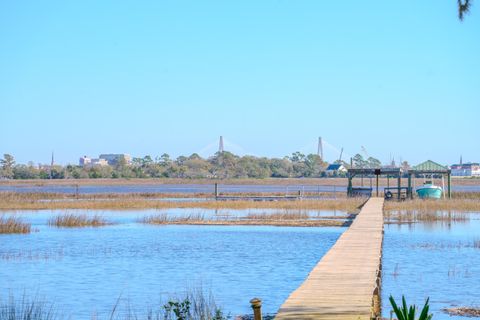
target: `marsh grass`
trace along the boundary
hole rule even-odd
[[[303,211],[301,212],[286,212],[264,213],[248,213],[245,218],[246,219],[259,220],[307,220],[311,219],[310,215],[307,212]]]
[[[476,240],[471,241],[473,242],[466,242],[462,241],[454,242],[440,242],[430,243],[430,242],[415,244],[417,245],[412,246],[412,248],[418,248],[430,250],[448,250],[455,249],[459,250],[468,248],[479,249],[480,249],[480,241]]]
[[[118,300],[116,305],[112,310],[110,319],[119,320],[136,320],[140,319],[153,320],[225,320],[231,318],[223,314],[223,309],[218,306],[211,291],[206,291],[200,288],[186,290],[183,294],[173,296],[163,300],[158,307],[149,307],[144,313],[140,315],[131,308],[127,300],[125,311],[121,312]]]
[[[159,305],[147,307],[140,312],[134,311],[128,300],[124,301],[120,296],[112,307],[109,315],[100,317],[92,313],[91,319],[130,320],[219,320],[225,320],[231,317],[225,316],[222,308],[218,306],[211,291],[207,291],[200,288],[186,290],[184,293],[160,300]],[[58,314],[55,306],[36,297],[29,299],[24,295],[21,300],[16,300],[11,294],[7,301],[0,300],[0,320],[50,320],[71,319],[71,317],[66,317]]]
[[[350,199],[344,198],[332,199],[293,201],[287,201],[283,200],[275,201],[251,201],[247,200],[229,201],[218,201],[212,200],[189,202],[168,201],[149,196],[151,195],[144,196],[137,194],[91,195],[77,199],[75,197],[55,194],[48,194],[47,198],[44,197],[45,194],[29,194],[6,192],[0,192],[0,210],[10,210],[73,209],[108,210],[155,209],[182,208],[223,209],[247,209],[251,208],[280,209],[315,209],[338,210],[352,212],[358,211],[358,209],[365,201],[365,199]]]
[[[58,319],[55,309],[53,305],[48,303],[41,300],[37,297],[33,299],[29,299],[24,296],[21,300],[17,300],[11,295],[7,301],[0,300],[0,320],[51,320]]]
[[[58,261],[64,258],[64,253],[63,249],[55,251],[51,250],[47,251],[36,251],[28,250],[13,252],[0,252],[0,260],[9,261],[44,261],[51,260]]]
[[[405,223],[414,223],[421,222],[425,223],[442,222],[464,222],[469,221],[470,217],[467,213],[463,212],[441,211],[433,211],[411,210],[396,210],[394,211],[386,211],[385,214],[386,223],[396,223],[400,224]]]
[[[480,307],[453,307],[451,308],[446,308],[442,309],[443,312],[448,314],[449,316],[472,317],[480,317]]]
[[[98,227],[105,226],[111,224],[111,223],[101,216],[96,214],[92,216],[89,216],[85,214],[62,214],[64,215],[59,215],[52,218],[48,220],[48,225],[58,227],[65,227],[69,228],[78,227]]]
[[[473,241],[473,248],[475,248],[480,249],[480,239],[477,239]]]
[[[385,211],[391,211],[408,210],[412,211],[415,210],[423,212],[444,211],[454,211],[471,212],[480,211],[480,198],[464,198],[458,199],[452,198],[454,199],[417,199],[404,201],[400,202],[394,201],[386,201],[384,207]]]
[[[183,216],[171,215],[167,213],[161,213],[161,214],[146,216],[139,219],[138,218],[138,222],[146,224],[154,224],[158,225],[171,224],[178,224],[187,223],[202,222],[206,221],[204,214],[191,214]]]
[[[0,234],[27,234],[31,232],[31,224],[23,222],[22,219],[16,216],[10,216],[0,215]]]
[[[312,219],[305,213],[251,213],[244,217],[235,216],[218,219],[215,217],[207,218],[202,214],[192,214],[183,216],[173,215],[166,213],[161,214],[146,216],[138,219],[137,221],[144,224],[161,225],[248,225],[258,226],[260,225],[283,226],[318,227],[321,226],[347,226],[351,224],[351,217],[346,217],[343,219]]]

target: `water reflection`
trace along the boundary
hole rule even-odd
[[[434,314],[434,319],[460,319],[460,316],[449,316],[440,310],[454,306],[476,306],[480,300],[480,283],[478,279],[480,275],[480,242],[480,222],[478,213],[461,213],[444,211],[436,213],[438,220],[430,219],[422,221],[418,219],[411,223],[405,224],[390,224],[385,226],[385,233],[383,255],[383,267],[382,296],[384,317],[388,317],[391,308],[388,302],[388,297],[391,293],[396,299],[400,299],[402,294],[406,296],[410,303],[423,304],[426,297],[430,297],[431,305],[431,310]],[[415,215],[420,213],[407,213]]]

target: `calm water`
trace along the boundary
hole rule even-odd
[[[345,228],[306,228],[218,226],[151,226],[135,223],[136,219],[150,212],[103,212],[104,217],[120,223],[100,228],[62,229],[47,227],[46,220],[59,212],[41,211],[37,213],[21,213],[25,219],[32,222],[38,231],[28,235],[0,235],[0,295],[6,297],[10,292],[20,297],[24,293],[45,297],[74,319],[87,319],[96,311],[100,316],[109,314],[119,295],[138,311],[154,305],[158,300],[186,290],[185,288],[202,286],[212,291],[218,303],[233,315],[250,313],[248,300],[256,296],[263,298],[265,312],[274,313],[292,291],[298,287],[312,268],[343,232]]]
[[[214,184],[162,184],[142,185],[116,185],[112,186],[100,185],[82,185],[78,186],[78,192],[82,194],[121,193],[209,193],[214,194]],[[231,193],[287,193],[292,194],[299,191],[308,192],[338,192],[345,193],[347,189],[345,179],[345,186],[315,185],[219,185],[220,192]],[[65,193],[76,194],[77,188],[73,182],[71,186],[28,185],[14,186],[4,185],[0,185],[0,191],[31,192],[60,193]],[[451,190],[459,192],[480,192],[480,185],[462,186],[458,186],[454,184]],[[383,186],[379,189],[383,190]]]
[[[82,185],[78,186],[78,192],[84,194],[119,193],[209,193],[214,194],[214,183],[210,184],[155,184],[149,185],[145,184],[133,185]],[[273,193],[277,192],[282,193],[295,193],[299,191],[310,192],[333,192],[335,191],[346,192],[346,187],[302,185],[219,185],[219,191],[229,193],[246,193],[250,192],[255,193]],[[73,194],[77,192],[77,188],[73,182],[71,186],[27,185],[15,186],[0,185],[0,191],[30,192],[67,193]]]
[[[407,303],[423,305],[426,297],[430,297],[431,305],[431,310],[434,314],[433,319],[466,319],[461,317],[452,317],[442,312],[441,309],[457,306],[473,306],[480,307],[480,248],[474,248],[474,240],[480,240],[480,214],[470,214],[471,220],[467,222],[443,223],[422,223],[411,225],[385,225],[385,233],[383,255],[383,286],[382,290],[383,316],[388,318],[391,308],[387,298],[391,293],[398,302],[402,294],[406,295]]]

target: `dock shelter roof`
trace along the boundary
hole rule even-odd
[[[395,167],[386,167],[382,168],[352,168],[348,169],[348,173],[350,176],[361,175],[400,175],[402,172],[401,168]]]
[[[448,168],[449,167],[443,166],[433,161],[429,160],[426,161],[415,166],[407,171],[410,173],[429,173],[436,174],[434,173],[443,174],[448,174],[452,171]]]

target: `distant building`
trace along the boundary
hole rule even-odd
[[[92,159],[86,156],[84,156],[79,159],[79,166],[85,167],[86,166],[90,165]]]
[[[124,161],[126,165],[127,164],[131,164],[132,159],[130,155],[128,154],[102,154],[98,157],[101,159],[103,159],[109,163],[107,164],[114,166],[121,162],[119,161]]]
[[[465,177],[480,176],[480,164],[478,163],[463,163],[465,164],[459,163],[461,164],[454,164],[450,166],[451,170],[452,176],[461,176]]]
[[[79,165],[83,167],[105,166],[109,164],[108,163],[105,159],[97,158],[93,158],[93,159],[86,156],[84,156],[79,159]]]
[[[327,168],[325,172],[327,176],[337,176],[343,174],[347,172],[347,170],[343,164],[339,164],[333,163],[335,164],[330,164]]]

